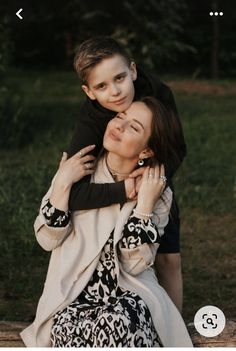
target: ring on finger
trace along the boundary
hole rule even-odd
[[[162,180],[164,182],[168,181],[167,180],[166,176],[162,175],[160,176],[160,180]]]
[[[81,158],[83,155],[82,151],[79,151],[79,157]]]
[[[87,169],[87,170],[91,168],[92,167],[91,163],[85,163],[85,169]]]

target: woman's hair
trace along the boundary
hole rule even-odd
[[[145,97],[140,100],[148,107],[152,113],[151,135],[148,141],[148,147],[153,151],[154,155],[148,159],[145,163],[145,165],[153,166],[158,163],[159,165],[163,164],[165,168],[165,173],[168,178],[173,169],[177,169],[181,162],[181,157],[182,153],[181,148],[178,142],[178,136],[181,131],[182,134],[182,130],[181,126],[173,112],[165,107],[160,101],[153,97]]]
[[[139,101],[142,101],[149,108],[152,113],[151,135],[147,145],[154,153],[144,164],[145,165],[155,166],[156,164],[160,165],[163,164],[165,169],[165,174],[167,178],[167,182],[166,186],[169,185],[168,179],[170,178],[180,165],[182,161],[182,149],[179,140],[179,136],[182,135],[182,128],[178,120],[172,110],[167,109],[160,101],[152,97],[145,97]],[[170,216],[175,223],[178,223],[178,208],[174,196],[171,209]],[[165,204],[164,193],[161,197],[161,198]]]

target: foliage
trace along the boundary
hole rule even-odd
[[[7,17],[0,17],[0,82],[5,76],[6,70],[13,52],[12,42],[10,39],[9,21]],[[2,82],[0,87],[1,89],[2,87]]]
[[[10,88],[8,83],[9,65],[13,49],[12,46],[12,42],[10,39],[10,31],[8,26],[9,22],[9,17],[2,17],[0,21],[0,90],[0,148],[5,148],[14,147],[18,146],[22,144],[22,139],[25,138],[26,133],[26,129],[25,127],[28,123],[27,119],[24,115],[22,119],[22,114],[24,106],[23,96],[16,92],[12,87]]]
[[[141,0],[134,2],[128,0],[124,2],[125,25],[119,26],[114,34],[119,39],[133,52],[135,57],[138,57],[139,62],[148,66],[152,69],[158,69],[158,71],[165,69],[167,61],[171,65],[176,62],[180,55],[184,55],[187,51],[195,52],[195,48],[191,45],[183,41],[182,36],[184,29],[184,19],[187,15],[187,8],[186,1],[182,0],[177,2],[172,0],[160,0],[162,1],[147,0],[144,2]]]
[[[28,4],[26,14],[27,20],[17,21],[11,17],[6,26],[14,35],[8,43],[13,43],[15,50],[10,54],[12,63],[18,66],[43,68],[48,67],[72,68],[74,48],[87,38],[96,35],[111,35],[123,42],[133,55],[136,61],[160,72],[166,72],[191,75],[195,77],[200,75],[209,77],[211,71],[210,67],[213,35],[212,30],[212,18],[209,14],[212,4],[212,0],[202,0],[196,1],[182,0],[178,1],[172,0],[138,0],[134,1],[124,0],[113,2],[107,0],[93,1],[72,0],[66,1],[59,0],[55,2],[41,1]],[[234,25],[236,20],[235,1],[231,0],[223,3],[218,0],[219,11],[223,10],[224,14],[218,18],[220,35],[219,44],[219,56],[220,72],[225,76],[235,76],[236,72],[235,34]]]
[[[196,52],[186,52],[186,54],[182,56],[181,63],[177,68],[181,73],[183,67],[186,73],[192,73],[196,76],[210,77],[211,73],[211,69],[210,65],[212,52],[213,30],[213,17],[209,16],[209,13],[212,9],[213,0],[205,0],[191,1],[187,0],[188,14],[184,22],[184,33],[183,40],[192,44],[196,48]],[[219,34],[219,56],[220,76],[228,77],[235,76],[236,72],[236,66],[235,35],[235,22],[236,20],[235,1],[231,0],[225,2],[218,0],[218,11],[223,11],[223,16],[218,16]]]

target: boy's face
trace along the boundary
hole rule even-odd
[[[129,108],[133,100],[135,92],[133,81],[137,79],[137,74],[136,67],[134,62],[131,63],[130,68],[127,64],[126,60],[120,55],[115,55],[111,57],[103,60],[94,67],[92,68],[87,80],[87,85],[81,86],[90,99],[98,101],[103,107],[116,112],[121,112]]]

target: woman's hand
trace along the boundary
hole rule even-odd
[[[153,168],[149,167],[146,168],[142,177],[141,184],[138,193],[138,198],[136,210],[142,213],[151,213],[153,210],[155,204],[160,197],[165,187],[166,181],[162,179],[165,178],[164,166],[162,165],[159,167],[158,165]]]
[[[55,182],[59,183],[62,185],[70,187],[75,183],[85,176],[94,173],[94,163],[95,157],[92,155],[85,155],[93,149],[94,149],[95,145],[89,145],[81,150],[71,157],[72,158],[67,159],[67,154],[64,152],[61,160]]]
[[[94,162],[95,157],[91,155],[85,155],[93,149],[94,149],[95,145],[91,145],[84,148],[74,155],[69,159],[67,159],[67,154],[63,153],[62,159],[61,159],[58,171],[53,184],[52,191],[50,198],[50,203],[56,208],[62,211],[67,211],[70,192],[72,185],[78,181],[85,176],[94,172]]]

